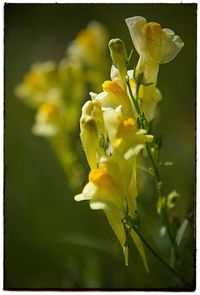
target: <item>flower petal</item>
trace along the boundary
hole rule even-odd
[[[124,155],[124,157],[126,160],[130,160],[133,156],[135,156],[143,149],[145,145],[143,144],[139,144],[137,145],[132,148],[128,149]]]
[[[78,201],[89,200],[96,194],[97,190],[97,188],[93,183],[89,182],[88,182],[84,188],[81,194],[79,194],[74,197],[75,201]]]
[[[120,74],[117,68],[113,65],[111,67],[111,71],[110,76],[112,81],[114,81],[122,88],[123,88],[123,84],[121,79]]]
[[[146,24],[147,23],[145,18],[140,16],[136,16],[134,17],[126,18],[125,21],[129,29],[133,43],[139,55],[142,54],[142,50],[143,50],[145,45],[145,41],[144,28]]]
[[[164,31],[168,37],[168,40],[165,45],[165,50],[163,50],[163,54],[160,63],[165,64],[163,63],[167,63],[175,58],[176,56],[181,50],[184,45],[184,43],[178,35],[170,35],[170,31],[172,30],[166,29],[161,30]]]
[[[111,227],[112,228],[120,243],[123,249],[123,251],[125,259],[125,264],[128,265],[128,247],[124,247],[124,246],[126,239],[126,238],[122,222],[121,221],[123,217],[123,215],[121,212],[117,212],[113,213],[114,212],[105,211],[106,215]]]
[[[151,22],[146,25],[145,29],[146,41],[146,45],[148,49],[148,51],[151,57],[155,62],[160,63],[167,63],[173,59],[175,58],[175,57],[179,52],[182,48],[184,44],[180,37],[176,35],[175,34],[172,30],[167,28],[163,29],[162,30],[160,24],[152,22]]]
[[[145,253],[144,249],[143,244],[140,238],[134,230],[131,231],[131,236],[136,246],[143,261],[143,263],[145,267],[147,273],[151,272],[149,270],[148,264]]]

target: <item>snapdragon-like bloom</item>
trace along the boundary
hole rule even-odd
[[[122,221],[126,213],[126,208],[129,207],[129,215],[134,219],[137,210],[136,201],[137,192],[136,179],[136,157],[140,151],[144,147],[146,142],[151,141],[153,137],[147,134],[146,130],[138,130],[133,108],[130,98],[124,88],[120,73],[113,65],[111,71],[111,79],[104,82],[102,86],[103,92],[98,94],[94,93],[90,93],[92,99],[84,104],[80,121],[81,139],[88,163],[91,169],[89,174],[88,181],[81,194],[75,196],[75,201],[89,200],[91,209],[96,210],[100,209],[104,210],[108,220],[122,247],[125,258],[125,263],[128,264],[128,249],[125,245],[126,237]],[[146,269],[148,272],[148,267],[142,243],[136,233],[132,229],[131,236],[143,260]]]
[[[166,28],[162,29],[160,24],[155,22],[151,22],[147,23],[146,19],[140,16],[134,16],[136,17],[127,18],[126,22],[129,29],[134,46],[140,57],[138,63],[136,67],[135,74],[136,80],[140,74],[143,74],[143,79],[144,85],[142,85],[142,95],[140,98],[142,101],[141,109],[145,114],[148,120],[151,121],[154,116],[154,110],[157,103],[160,99],[160,95],[156,89],[157,77],[159,68],[159,64],[167,63],[175,58],[182,48],[184,44],[180,37],[176,35],[172,30]],[[152,85],[144,86],[146,85],[150,83]]]
[[[81,139],[88,163],[89,163],[91,170],[89,174],[88,181],[81,194],[75,196],[75,201],[89,200],[91,209],[100,209],[104,210],[109,222],[121,245],[125,256],[125,263],[128,264],[127,233],[122,222],[127,214],[134,220],[137,209],[136,203],[137,189],[137,173],[136,164],[137,156],[147,143],[153,141],[153,136],[148,134],[145,129],[138,129],[138,110],[135,109],[136,102],[131,100],[136,98],[140,112],[143,113],[149,122],[153,119],[156,106],[161,97],[161,93],[156,87],[159,64],[168,62],[176,56],[183,46],[182,40],[169,29],[162,29],[158,23],[148,22],[142,17],[134,17],[126,19],[135,48],[140,56],[136,69],[127,71],[127,65],[130,58],[127,58],[126,49],[123,41],[117,38],[110,40],[109,45],[110,53],[113,63],[111,70],[111,80],[106,80],[102,85],[103,91],[98,94],[91,92],[91,101],[86,102],[82,110],[81,123]],[[146,269],[148,272],[148,266],[145,255],[142,242],[139,237],[132,228],[130,234],[138,249]]]

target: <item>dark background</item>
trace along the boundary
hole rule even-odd
[[[75,38],[79,30],[86,26],[89,21],[97,20],[103,23],[108,30],[110,38],[118,37],[123,39],[129,53],[132,48],[131,39],[124,18],[136,15],[144,16],[148,21],[157,21],[164,27],[172,28],[186,43],[183,49],[173,61],[160,67],[158,85],[164,97],[160,105],[160,119],[156,132],[162,134],[163,144],[161,158],[175,162],[174,166],[161,169],[166,194],[175,189],[181,194],[175,211],[181,222],[189,213],[194,213],[195,201],[195,111],[196,89],[196,4],[47,4],[5,4],[5,11],[5,157],[4,234],[5,239],[4,272],[4,289],[63,289],[76,288],[159,289],[181,289],[186,287],[147,251],[151,274],[145,273],[141,260],[132,242],[130,246],[130,259],[129,266],[125,267],[121,248],[102,211],[91,211],[87,203],[76,203],[73,199],[74,192],[70,190],[63,172],[46,140],[32,135],[30,130],[34,120],[34,112],[18,101],[14,94],[14,87],[21,81],[23,76],[34,61],[59,60],[64,57],[65,50],[70,41]],[[168,239],[159,237],[159,219],[155,210],[156,194],[146,189],[146,193],[140,198],[142,216],[141,226],[145,236],[156,250],[167,260],[169,256],[169,246]],[[179,271],[191,282],[194,277],[195,238],[192,221],[187,229],[179,250],[180,258]],[[136,63],[138,56],[134,50],[132,64]]]

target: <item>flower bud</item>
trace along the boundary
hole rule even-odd
[[[110,50],[110,54],[113,62],[116,67],[121,66],[125,66],[126,64],[127,58],[126,49],[124,44],[122,40],[118,38],[114,39],[112,39],[110,40],[108,45]]]
[[[80,127],[81,131],[80,135],[84,150],[89,164],[91,169],[93,169],[97,167],[97,153],[99,148],[99,144],[100,134],[104,134],[104,130],[103,115],[100,107],[100,103],[97,101],[89,101],[87,102],[86,102],[82,109],[82,114],[80,122]]]
[[[125,79],[127,68],[127,55],[125,46],[122,40],[118,38],[114,39],[112,39],[110,40],[108,45],[109,47],[110,53],[113,63],[117,68],[119,71],[121,78],[125,86]]]

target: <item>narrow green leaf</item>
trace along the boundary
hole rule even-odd
[[[176,254],[177,248],[180,244],[181,242],[186,229],[189,222],[188,219],[185,219],[181,225],[178,231],[176,238],[176,243],[173,247],[171,251],[170,260],[170,265],[173,266],[176,258]]]
[[[140,238],[137,233],[136,233],[134,229],[131,232],[131,236],[135,244],[142,259],[146,272],[148,273],[150,272],[147,259],[146,256],[145,251],[142,240]]]
[[[188,219],[185,219],[181,225],[178,231],[176,238],[176,242],[177,246],[179,246],[183,237],[185,231],[189,222]]]
[[[127,67],[130,62],[130,58],[131,59],[133,53],[133,49],[132,49],[127,59]]]

